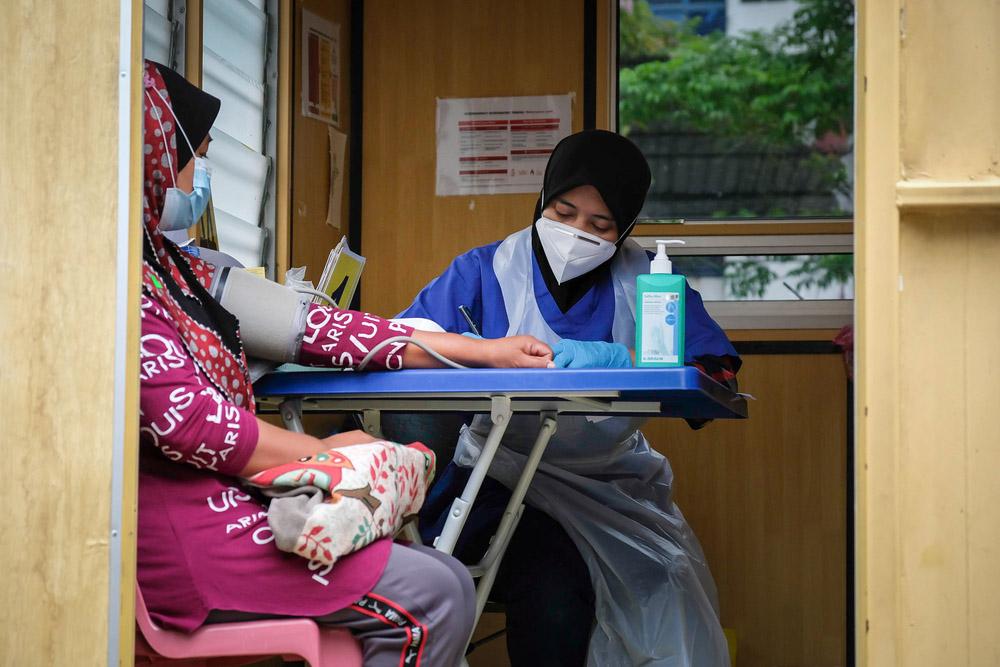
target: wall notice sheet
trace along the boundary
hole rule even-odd
[[[540,190],[547,161],[555,145],[571,131],[571,112],[573,97],[573,93],[562,95],[484,98],[437,99],[437,154],[436,195],[534,193]]]
[[[341,229],[344,172],[346,168],[345,159],[347,136],[330,126],[328,130],[329,142],[330,166],[328,207],[326,220],[327,224],[337,229]]]
[[[339,126],[340,96],[340,26],[306,10],[302,10],[302,115]]]

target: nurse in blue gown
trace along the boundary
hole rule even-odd
[[[712,667],[728,665],[728,653],[719,622],[715,587],[699,543],[671,497],[672,475],[668,460],[651,448],[638,428],[641,422],[630,418],[562,417],[526,499],[526,508],[495,582],[491,598],[506,604],[508,651],[513,665],[648,665]],[[495,243],[470,250],[453,261],[446,271],[426,286],[400,316],[428,318],[452,333],[472,331],[459,306],[466,308],[481,335],[490,338],[529,333],[552,345],[557,367],[631,367],[634,343],[636,275],[648,273],[650,255],[629,238],[650,184],[650,169],[638,148],[622,136],[598,129],[571,135],[558,144],[550,158],[531,226]],[[513,417],[499,453],[455,553],[472,563],[483,554],[538,428],[537,418]],[[740,360],[724,333],[705,311],[700,295],[689,287],[686,296],[686,361],[733,387]],[[446,469],[421,514],[426,539],[439,532],[451,500],[460,492],[489,430],[489,418],[478,418],[460,432],[455,462]]]

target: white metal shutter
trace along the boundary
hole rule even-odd
[[[168,66],[172,66],[172,52],[174,25],[171,19],[171,13],[170,0],[144,0],[143,23],[143,53],[144,57]]]
[[[267,190],[271,160],[266,154],[265,141],[267,101],[265,93],[265,74],[267,47],[268,21],[263,0],[205,0],[204,8],[203,89],[222,100],[221,110],[212,131],[213,141],[208,155],[212,164],[212,190],[220,248],[249,267],[264,264],[266,233],[262,224],[262,212]]]

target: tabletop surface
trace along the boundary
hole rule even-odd
[[[747,414],[746,400],[693,367],[674,368],[580,369],[419,369],[390,372],[358,372],[323,369],[280,370],[264,376],[254,384],[254,392],[258,399],[294,398],[323,399],[378,397],[383,398],[419,398],[431,396],[440,399],[507,394],[522,397],[592,396],[605,399],[610,396],[619,401],[660,402],[663,416],[730,418],[745,418]]]

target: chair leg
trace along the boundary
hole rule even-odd
[[[360,645],[353,637],[346,635],[341,631],[321,631],[316,661],[309,660],[310,667],[362,667],[362,655]]]
[[[507,628],[505,627],[477,640],[469,642],[465,655],[468,655],[481,646],[496,639],[497,639],[506,634]]]

